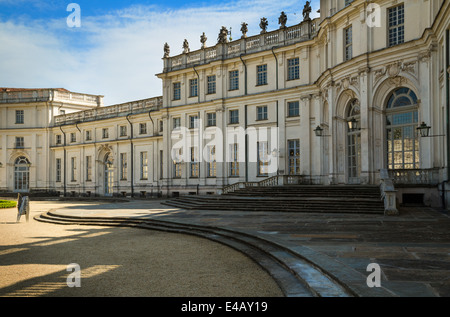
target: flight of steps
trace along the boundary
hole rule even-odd
[[[210,210],[262,211],[295,212],[328,213],[350,213],[373,214],[384,214],[384,206],[381,196],[380,190],[378,186],[358,186],[344,185],[340,186],[304,185],[287,185],[285,186],[263,186],[243,188],[228,194],[199,196],[193,195],[182,196],[166,201],[164,204],[174,207],[185,209]]]

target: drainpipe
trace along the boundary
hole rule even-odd
[[[197,92],[198,98],[198,103],[200,103],[200,78],[198,73],[195,67],[198,65],[194,65],[193,68],[193,69],[196,74],[198,79],[197,85],[198,89],[197,87],[198,91]]]
[[[247,67],[243,59],[242,58],[243,54],[242,54],[239,56],[244,66],[245,72],[245,95],[247,95]]]
[[[66,197],[66,133],[63,131],[62,126],[59,126],[60,129],[64,136],[64,160],[64,166],[63,170],[64,178],[63,186],[64,190],[64,197]]]
[[[444,72],[445,72],[446,84],[446,109],[447,113],[446,118],[446,124],[447,146],[447,179],[443,183],[443,204],[444,208],[448,207],[446,203],[446,197],[445,184],[450,181],[450,72],[449,74],[450,66],[450,30],[446,30],[446,64]]]
[[[130,151],[131,157],[130,164],[131,162],[131,196],[133,199],[134,195],[134,160],[133,141],[133,126],[129,118],[130,117],[132,113],[128,113],[130,114],[127,114],[126,118],[130,125],[130,131],[131,129],[130,138],[130,143],[131,147]]]
[[[273,46],[271,49],[273,55],[276,61],[276,90],[278,90],[278,60],[274,52],[274,49],[278,47],[277,46]]]

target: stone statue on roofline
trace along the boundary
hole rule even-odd
[[[286,28],[287,18],[287,17],[283,10],[278,20],[278,22],[280,25],[280,29],[282,29]]]
[[[306,1],[306,3],[303,10],[303,15],[304,21],[311,21],[310,14],[312,10],[310,3],[310,1]]]
[[[228,41],[227,37],[228,35],[228,31],[226,27],[224,26],[223,25],[219,33],[218,40],[218,44],[226,44]]]
[[[183,43],[183,54],[186,54],[190,52],[189,45],[188,41],[187,40],[186,38]]]
[[[204,31],[200,38],[200,41],[202,45],[201,44],[201,49],[205,49],[206,48],[206,44],[205,44],[207,40],[207,36],[206,38]]]
[[[169,58],[170,50],[170,48],[167,42],[164,45],[164,58]]]
[[[263,34],[267,32],[268,21],[267,20],[264,16],[263,19],[262,17],[259,25],[261,29],[261,32],[259,33]]]
[[[247,38],[246,32],[247,34],[248,30],[248,24],[244,22],[242,22],[241,27],[242,36],[240,37],[243,39]]]

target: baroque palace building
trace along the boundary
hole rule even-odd
[[[230,41],[227,29],[222,26],[216,43],[209,46],[205,35],[201,36],[202,49],[191,51],[186,40],[180,53],[171,57],[168,43],[164,46],[163,71],[157,75],[162,81],[162,96],[110,106],[103,106],[102,97],[71,92],[64,89],[0,89],[0,192],[51,192],[68,195],[171,196],[182,194],[217,194],[234,184],[281,179],[282,183],[337,185],[350,184],[379,185],[388,178],[392,181],[398,201],[419,198],[427,205],[448,207],[449,147],[450,0],[380,0],[374,1],[320,0],[320,18],[310,19],[310,3],[305,4],[302,22],[292,26],[286,25],[286,16],[282,13],[276,30],[268,30],[266,20],[262,17],[260,34],[247,36],[246,23],[242,24],[242,37]]]

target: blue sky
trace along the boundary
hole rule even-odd
[[[301,14],[305,1],[279,0],[182,1],[130,1],[112,0],[106,1],[94,0],[78,1],[50,0],[46,1],[30,0],[0,0],[0,87],[47,88],[65,88],[75,92],[105,95],[105,105],[119,103],[162,95],[162,82],[154,75],[162,71],[163,46],[166,41],[171,46],[171,56],[181,53],[183,39],[189,40],[191,50],[200,49],[200,35],[205,32],[210,46],[214,45],[221,26],[231,27],[233,37],[238,39],[241,22],[248,22],[250,36],[259,33],[259,18],[266,17],[269,21],[269,31],[278,28],[278,16],[282,10],[288,15],[288,26],[297,24],[303,19]],[[74,1],[81,8],[81,28],[69,28],[66,21],[71,12],[66,11],[67,6]],[[312,1],[313,13],[319,9],[318,1]]]

